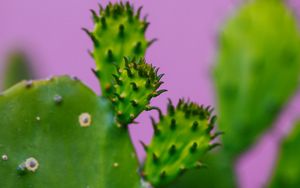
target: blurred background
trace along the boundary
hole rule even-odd
[[[158,38],[158,42],[149,49],[146,58],[148,62],[160,67],[160,71],[166,74],[164,78],[165,83],[162,88],[168,89],[167,93],[153,100],[153,104],[164,109],[168,97],[174,100],[184,97],[205,105],[215,105],[215,93],[211,74],[215,59],[218,42],[218,32],[226,20],[239,6],[241,2],[237,0],[209,0],[205,1],[193,0],[166,0],[162,1],[154,0],[131,0],[137,6],[143,5],[143,14],[149,14],[148,18],[151,24],[147,33],[149,39]],[[84,27],[92,29],[92,21],[89,9],[98,9],[97,3],[105,4],[109,1],[83,0],[0,0],[0,79],[3,80],[4,71],[8,66],[5,62],[14,58],[14,61],[20,61],[19,57],[29,63],[33,76],[26,72],[26,67],[21,67],[28,78],[45,78],[50,76],[67,74],[78,77],[99,94],[98,82],[90,70],[94,65],[93,59],[88,55],[87,50],[93,48],[92,43],[80,28]],[[294,122],[300,115],[300,91],[296,96],[292,99],[276,121],[275,125],[259,140],[255,146],[240,157],[236,165],[240,187],[245,188],[252,188],[261,187],[267,182],[275,162],[279,142],[289,131]],[[134,143],[138,151],[141,160],[144,156],[142,148],[137,141],[142,140],[149,144],[152,133],[149,120],[150,112],[145,112],[137,120],[140,124],[131,126],[131,132]],[[300,19],[300,0],[289,0],[288,5]],[[1,81],[0,88],[6,88],[5,84]],[[11,53],[17,53],[12,58]]]

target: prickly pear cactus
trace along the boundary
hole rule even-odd
[[[211,130],[213,129],[216,118],[215,116],[211,117],[211,112],[209,108],[204,109],[196,104],[182,100],[181,99],[175,108],[170,100],[168,106],[168,114],[164,115],[160,112],[160,121],[157,123],[152,119],[155,135],[150,145],[145,147],[147,155],[142,174],[146,180],[150,182],[155,187],[161,187],[171,182],[181,174],[190,169],[203,167],[204,165],[200,160],[206,152],[218,145],[219,144],[212,144],[211,141],[218,136],[218,133],[212,135]]]
[[[279,152],[279,155],[277,160],[277,164],[275,168],[273,176],[270,183],[269,187],[274,188],[282,188],[280,187],[291,188],[300,187],[300,164],[299,160],[300,156],[300,147],[299,149],[300,141],[300,120],[295,126],[293,130],[289,136],[285,139],[281,145]]]
[[[0,187],[18,187],[22,188],[57,187],[97,187],[101,188],[114,187],[140,187],[140,178],[137,172],[138,164],[134,152],[133,147],[125,129],[118,128],[113,121],[113,114],[110,106],[105,100],[98,97],[92,91],[82,84],[76,78],[72,79],[68,77],[57,77],[44,81],[22,82],[0,95],[0,112],[2,118],[0,124],[0,153],[1,157],[0,164]],[[126,179],[122,178],[126,174]]]
[[[103,179],[101,155],[103,155],[102,144],[103,134],[104,127],[112,126],[112,114],[110,108],[89,89],[76,79],[72,79],[68,77],[54,77],[50,79],[42,81],[23,81],[1,94],[0,99],[0,112],[1,116],[0,127],[0,175],[1,179],[0,183],[0,187],[36,188],[43,187],[47,188],[56,187],[63,187],[67,188],[76,187],[101,187],[101,180]]]
[[[125,126],[133,122],[138,115],[145,110],[149,110],[154,107],[149,106],[150,100],[155,97],[166,91],[167,90],[157,90],[163,82],[160,81],[163,75],[163,74],[158,75],[158,69],[149,64],[146,63],[144,59],[134,59],[130,60],[124,57],[124,60],[121,65],[121,66],[116,68],[117,72],[114,76],[115,81],[113,87],[113,92],[109,97],[112,102],[116,112],[118,122],[121,126]]]
[[[298,84],[300,69],[300,37],[296,19],[289,9],[285,5],[283,1],[254,1],[256,2],[246,3],[226,25],[220,35],[219,42],[219,53],[215,70],[215,82],[219,107],[219,126],[226,134],[223,139],[225,149],[233,156],[237,156],[255,142],[259,137],[272,123],[284,105],[293,94]]]
[[[3,78],[3,89],[7,89],[22,80],[34,79],[33,71],[31,70],[30,65],[28,61],[28,59],[24,53],[24,52],[19,51],[15,51],[8,55],[7,60],[5,67],[5,70],[2,75],[3,75],[2,80]]]
[[[106,96],[109,92],[111,88],[113,79],[113,74],[116,74],[115,64],[119,66],[123,60],[124,57],[139,58],[144,57],[147,47],[151,45],[154,41],[147,41],[145,37],[145,33],[149,24],[146,19],[141,19],[141,6],[136,12],[131,4],[130,6],[129,1],[125,4],[121,3],[116,3],[114,4],[110,3],[104,8],[100,6],[99,16],[96,12],[92,11],[95,25],[94,29],[92,32],[85,30],[94,42],[94,50],[91,54],[96,62],[96,69],[95,71],[98,77],[100,77],[101,81],[102,94]]]

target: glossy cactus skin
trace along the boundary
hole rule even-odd
[[[164,186],[174,180],[181,174],[190,169],[204,167],[203,163],[200,161],[206,152],[218,145],[210,143],[218,134],[211,134],[211,130],[213,129],[216,118],[215,116],[211,117],[211,112],[209,108],[204,109],[196,104],[182,100],[179,100],[177,107],[174,107],[171,100],[168,105],[168,114],[164,115],[160,113],[160,120],[157,124],[153,119],[153,125],[155,132],[155,134],[150,145],[145,147],[147,154],[146,160],[144,165],[144,169],[142,174],[153,186],[158,187]]]
[[[0,112],[1,116],[0,127],[0,154],[3,158],[0,161],[0,187],[38,188],[39,187],[101,187],[102,171],[101,156],[103,152],[101,149],[102,145],[102,135],[103,127],[112,125],[112,114],[109,107],[90,90],[79,81],[66,77],[54,77],[50,79],[42,81],[25,81],[18,84],[1,94],[0,99]],[[38,164],[37,169],[31,168],[24,168],[24,164],[27,159],[35,159]],[[86,123],[84,127],[82,123]],[[86,116],[79,116],[83,114]]]
[[[147,47],[152,44],[153,41],[147,41],[145,37],[145,33],[149,24],[146,19],[141,19],[141,7],[136,12],[131,4],[128,1],[126,4],[120,3],[116,3],[114,4],[110,3],[104,8],[100,5],[100,11],[98,16],[96,12],[92,11],[95,24],[94,30],[92,32],[86,31],[93,41],[94,45],[94,50],[91,54],[96,62],[96,68],[95,72],[100,79],[101,84],[102,94],[106,96],[109,92],[113,81],[113,74],[116,74],[115,64],[119,66],[123,60],[124,57],[139,58],[144,58]]]
[[[3,90],[7,89],[22,80],[34,79],[34,76],[27,57],[26,56],[24,52],[20,51],[13,51],[12,53],[8,55],[4,73],[1,75],[3,75],[2,80],[3,78]]]
[[[116,112],[117,120],[120,125],[125,126],[133,122],[138,115],[145,110],[149,110],[153,108],[149,104],[151,99],[157,96],[166,91],[167,90],[157,90],[163,82],[160,81],[163,76],[163,74],[158,75],[158,69],[149,64],[146,63],[144,59],[134,59],[130,60],[124,57],[124,60],[120,66],[116,68],[117,72],[114,76],[115,81],[113,87],[113,93],[109,97],[112,102]]]
[[[300,165],[299,161],[300,155],[300,151],[299,147],[300,143],[300,122],[296,123],[294,128],[290,134],[284,140],[280,147],[276,166],[273,172],[274,172],[273,176],[271,179],[270,185],[267,187],[274,188],[279,188],[283,187],[288,188],[292,188],[299,187],[300,185]]]
[[[224,146],[227,152],[234,157],[249,148],[272,123],[284,105],[294,92],[298,84],[298,80],[300,71],[300,38],[296,20],[291,12],[282,1],[253,1],[245,4],[237,13],[233,18],[229,20],[219,38],[219,53],[215,70],[215,80],[219,109],[219,127],[227,134],[223,138]]]

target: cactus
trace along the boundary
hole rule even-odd
[[[32,79],[34,78],[33,73],[30,67],[30,65],[28,61],[28,59],[24,53],[25,52],[17,51],[13,51],[12,53],[8,55],[5,69],[4,73],[3,81],[3,89],[7,89],[20,81],[25,80]]]
[[[96,68],[95,72],[100,78],[102,93],[105,97],[109,94],[111,90],[113,79],[112,75],[117,73],[115,68],[115,64],[120,66],[124,57],[139,58],[144,58],[146,50],[155,40],[147,41],[145,37],[145,33],[149,25],[146,19],[147,18],[141,19],[141,7],[135,12],[134,7],[127,2],[126,4],[120,3],[116,3],[114,4],[110,3],[104,8],[100,6],[99,16],[95,11],[92,11],[94,23],[95,23],[94,30],[91,32],[86,29],[84,29],[93,41],[94,47],[94,51],[90,53],[96,62]]]
[[[214,127],[216,116],[211,116],[211,112],[210,108],[203,108],[194,103],[183,100],[180,100],[175,108],[170,100],[168,106],[168,114],[164,115],[159,111],[160,120],[157,124],[152,117],[153,127],[155,131],[154,138],[149,146],[144,146],[147,153],[147,156],[142,174],[146,180],[156,187],[161,187],[171,182],[188,169],[199,168],[204,166],[200,160],[206,152],[218,145],[217,143],[212,144],[211,141],[219,135],[219,133],[211,134],[211,131]]]
[[[288,100],[294,93],[298,84],[298,80],[300,71],[300,38],[296,20],[291,12],[282,1],[256,1],[247,3],[237,13],[233,18],[229,20],[220,36],[220,49],[214,74],[219,108],[219,127],[227,133],[223,140],[225,149],[233,158],[250,147],[259,137],[272,123]]]
[[[167,90],[161,90],[157,91],[163,82],[160,81],[163,75],[163,74],[158,75],[158,69],[146,63],[144,59],[134,60],[136,59],[130,60],[125,58],[120,67],[117,67],[117,73],[118,74],[114,75],[115,81],[113,88],[114,92],[109,97],[113,104],[115,108],[115,112],[117,113],[117,120],[120,125],[125,126],[133,122],[136,117],[143,111],[153,109],[149,105],[151,98],[156,97]]]
[[[276,166],[274,170],[273,176],[271,179],[270,185],[267,187],[276,188],[282,188],[280,187],[290,188],[299,187],[300,185],[300,170],[299,166],[300,166],[299,160],[300,156],[300,151],[299,147],[300,141],[300,122],[296,123],[294,128],[291,133],[288,137],[284,139],[283,143],[281,145],[278,157]]]
[[[98,133],[102,133],[105,127],[111,126],[112,122],[112,115],[109,107],[90,90],[79,81],[65,76],[63,77],[54,77],[48,80],[38,81],[24,81],[14,86],[0,95],[0,112],[1,116],[0,127],[0,153],[1,157],[0,164],[0,187],[12,187],[25,188],[30,187],[34,188],[41,187],[79,187],[101,187],[102,171],[102,167],[103,163],[100,159],[102,155],[103,151],[101,151],[103,135]]]

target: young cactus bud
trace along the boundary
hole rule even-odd
[[[100,6],[99,16],[95,11],[92,11],[93,19],[95,24],[93,32],[84,29],[93,42],[94,44],[94,51],[90,53],[96,62],[96,69],[95,71],[97,76],[101,81],[102,95],[107,96],[110,90],[113,80],[113,74],[116,74],[115,64],[119,66],[123,60],[124,57],[133,57],[140,58],[145,56],[145,52],[147,48],[153,41],[147,41],[145,37],[145,33],[149,24],[146,19],[140,19],[141,9],[140,7],[136,12],[133,7],[128,1],[126,4],[120,3],[116,3],[114,4],[110,3],[104,8]]]
[[[216,116],[211,116],[211,110],[208,108],[204,108],[194,103],[183,100],[180,100],[176,108],[174,107],[171,101],[169,101],[168,108],[168,112],[165,116],[160,113],[160,121],[157,123],[152,119],[153,126],[155,131],[154,138],[149,146],[145,146],[147,155],[142,174],[146,180],[150,182],[153,186],[158,187],[165,185],[171,182],[188,169],[203,167],[205,165],[200,161],[205,153],[219,144],[212,144],[211,141],[216,137],[210,132],[214,127]]]
[[[113,93],[109,97],[113,104],[117,115],[117,120],[120,125],[126,125],[133,122],[136,117],[144,110],[150,110],[154,107],[149,107],[150,100],[155,97],[166,91],[167,90],[158,90],[162,82],[160,81],[163,75],[163,74],[158,75],[158,69],[149,64],[147,64],[143,58],[138,60],[134,59],[130,60],[125,57],[119,68],[117,65],[117,70],[114,76]]]

